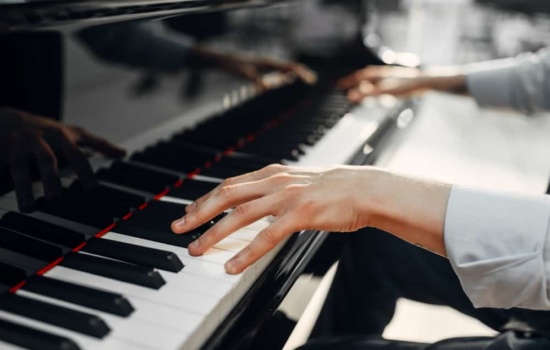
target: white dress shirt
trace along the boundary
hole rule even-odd
[[[475,307],[507,308],[518,307],[550,311],[550,196],[544,195],[535,196],[499,192],[461,186],[454,186],[451,192],[445,219],[444,238],[449,259],[461,282],[463,288]],[[495,61],[472,68],[467,77],[468,90],[482,107],[510,107],[528,114],[550,109],[550,50],[546,49],[534,54],[526,54],[513,59]],[[540,150],[549,154],[550,150]]]

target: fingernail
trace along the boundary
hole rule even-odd
[[[176,229],[180,229],[184,227],[186,222],[185,217],[182,217],[182,218],[175,221],[174,221],[173,225]]]

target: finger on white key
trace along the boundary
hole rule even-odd
[[[201,256],[193,258],[207,261],[223,264],[233,256],[234,254],[216,249],[211,249]],[[191,257],[191,256],[186,248],[151,241],[142,239],[141,241],[146,243],[148,247],[165,250],[168,250],[174,253],[180,257]],[[115,234],[121,237],[121,234],[116,234],[116,232],[109,232],[102,238],[110,239]],[[132,240],[133,242],[137,242],[137,238],[136,241]]]
[[[223,265],[225,261],[217,262],[208,261],[201,257],[192,257],[187,253],[187,249],[178,247],[174,247],[160,243],[153,242],[139,238],[133,237],[126,235],[119,234],[112,232],[110,232],[102,238],[139,245],[157,247],[159,250],[161,246],[165,249],[171,249],[181,260],[185,266],[183,270],[185,272],[205,277],[222,280],[227,282],[236,283],[240,280],[239,275],[230,275],[226,273]]]

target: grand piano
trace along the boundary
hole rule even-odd
[[[358,107],[349,104],[344,93],[333,88],[334,81],[354,69],[380,61],[374,51],[363,44],[361,32],[370,7],[368,2],[228,0],[144,0],[100,1],[0,0],[0,104],[73,123],[115,142],[129,150],[127,158],[114,160],[88,155],[100,184],[92,191],[84,190],[70,168],[63,171],[63,196],[52,201],[45,200],[40,183],[35,185],[36,205],[32,213],[20,213],[7,171],[2,174],[0,208],[0,349],[246,349],[263,345],[257,331],[268,322],[293,284],[315,256],[329,233],[323,232],[298,232],[239,276],[226,275],[222,265],[270,223],[268,217],[234,233],[200,258],[191,257],[185,247],[219,218],[189,234],[178,236],[171,234],[170,222],[183,214],[184,207],[225,179],[275,163],[318,166],[334,164],[372,164],[388,139],[407,126],[413,115],[414,105],[389,99],[367,101]],[[318,72],[318,83],[312,86],[282,72],[262,72],[270,88],[263,89],[219,65],[205,63],[192,49],[198,44],[221,53],[235,53],[302,62]]]

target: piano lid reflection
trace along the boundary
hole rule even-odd
[[[312,1],[293,2],[258,8],[259,2],[162,1],[57,3],[29,1],[0,8],[2,23],[7,30],[0,38],[2,48],[0,105],[8,107],[15,125],[38,130],[40,144],[47,143],[58,159],[61,176],[59,187],[51,193],[35,185],[33,211],[21,214],[5,168],[2,183],[6,188],[0,200],[0,291],[0,339],[7,349],[12,344],[29,348],[146,349],[247,348],[256,331],[276,307],[324,239],[324,235],[297,234],[239,276],[226,275],[222,264],[251,241],[269,222],[264,219],[240,230],[200,258],[191,258],[186,247],[220,217],[202,226],[189,235],[173,236],[169,224],[184,212],[185,205],[213,188],[221,180],[274,163],[316,165],[372,162],[395,124],[394,116],[402,106],[369,105],[353,111],[345,96],[332,87],[333,80],[358,67],[378,60],[360,44],[359,23],[324,35],[323,45],[314,45],[319,33],[305,23],[313,2],[349,13],[349,8],[339,8],[337,4]],[[115,160],[92,156],[89,169],[74,144],[105,152],[105,137],[128,150],[126,158]],[[52,167],[28,166],[23,177],[42,177],[44,184],[53,184]],[[26,113],[48,116],[79,127],[68,131],[54,120],[38,122]],[[45,148],[27,154],[40,160]],[[64,168],[76,165],[78,178]],[[87,171],[99,181],[90,185]],[[305,65],[317,71],[318,79]]]

